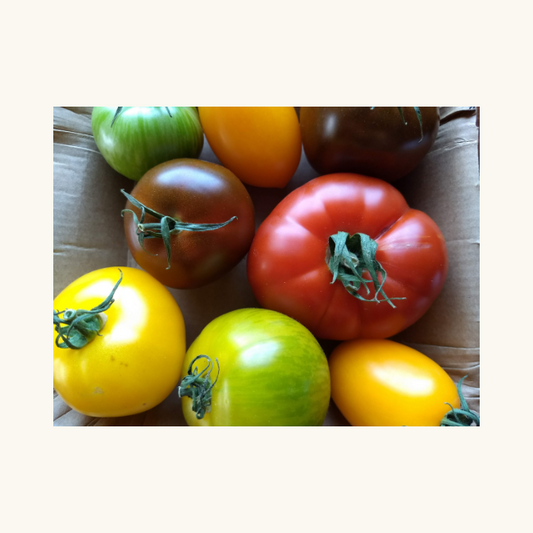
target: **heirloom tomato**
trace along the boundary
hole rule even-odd
[[[459,408],[461,403],[456,386],[447,373],[435,362],[417,350],[389,340],[361,339],[342,343],[334,349],[329,358],[332,388],[332,399],[344,416],[352,425],[365,426],[440,426],[442,420],[451,409]]]
[[[94,107],[92,114],[92,130],[97,147],[109,165],[119,173],[133,180],[137,181],[151,168],[163,162],[179,158],[195,158],[200,155],[204,141],[203,132],[196,108],[192,107]]]
[[[359,337],[372,338],[386,338],[396,334],[416,321],[424,314],[441,290],[447,274],[448,260],[444,238],[434,221],[424,213],[410,208],[398,190],[384,181],[354,174],[343,173],[315,178],[292,192],[281,201],[259,227],[248,255],[248,278],[256,298],[263,307],[281,312],[299,321],[319,338],[346,340]]]
[[[429,151],[437,136],[440,121],[437,107],[375,107],[302,107],[300,111],[300,119],[303,147],[308,160],[312,167],[321,174],[327,174],[341,172],[352,172],[375,177],[391,182],[402,177],[414,169]]]
[[[240,179],[247,184],[260,187],[282,188],[286,186],[298,167],[301,156],[301,137],[298,119],[295,109],[291,107],[200,107],[199,112],[201,123],[208,142],[218,159]]]
[[[165,287],[146,272],[128,267],[110,267],[91,272],[79,278],[64,289],[54,300],[54,335],[53,366],[54,388],[70,407],[86,415],[97,417],[115,417],[141,413],[157,405],[167,397],[178,383],[185,352],[185,329],[182,314],[174,298]]]
[[[191,159],[181,159],[160,164],[148,171],[137,184],[130,195],[123,191],[128,200],[123,211],[126,239],[133,258],[145,270],[168,287],[183,289],[195,288],[210,283],[234,267],[247,253],[255,231],[254,209],[252,201],[244,185],[228,169],[213,163]]]
[[[182,379],[179,389],[185,419],[189,425],[224,426],[278,426],[323,425],[330,399],[330,378],[327,360],[321,347],[309,331],[296,321],[282,314],[268,310],[251,308],[233,311],[218,317],[207,325],[188,350],[183,364]]]

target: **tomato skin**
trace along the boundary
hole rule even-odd
[[[298,168],[301,156],[301,138],[299,122],[295,109],[291,107],[200,107],[199,112],[201,123],[208,142],[218,159],[240,179],[246,184],[261,187],[284,188]]]
[[[419,319],[427,310],[442,289],[448,269],[448,259],[445,241],[437,225],[424,213],[409,208],[399,191],[384,181],[354,174],[343,173],[323,176],[307,182],[284,198],[259,227],[249,252],[247,269],[249,282],[261,306],[278,311],[298,320],[316,336],[323,339],[344,340],[359,338],[386,338],[398,333]],[[376,258],[388,273],[383,289],[389,298],[406,298],[393,301],[395,309],[385,302],[364,302],[350,295],[338,279],[334,284],[326,260],[329,236],[341,231],[347,232],[351,235],[360,232],[369,236],[378,243]],[[366,298],[374,297],[374,289],[368,295],[361,288],[358,292]]]
[[[255,232],[255,223],[253,203],[244,185],[228,169],[213,163],[191,159],[181,159],[163,163],[149,170],[137,184],[130,194],[144,205],[160,213],[188,223],[222,223],[236,216],[236,220],[219,229],[202,232],[183,231],[171,237],[171,266],[169,270],[166,250],[162,239],[144,239],[144,251],[137,237],[137,228],[131,213],[124,213],[124,223],[126,238],[131,254],[140,266],[168,287],[183,289],[197,288],[214,281],[235,266],[247,253]],[[126,209],[133,210],[140,219],[140,210],[127,201]],[[144,222],[157,222],[153,216],[147,215]]]
[[[312,167],[321,174],[327,174],[341,172],[352,172],[379,178],[391,182],[403,177],[414,169],[431,148],[437,136],[440,120],[437,107],[421,107],[422,131],[414,108],[410,107],[402,108],[406,124],[403,123],[398,107],[302,107],[300,111],[300,119],[303,147],[308,160]]]
[[[54,301],[54,310],[61,311],[68,309],[91,309],[105,300],[120,277],[119,268],[123,274],[123,278],[114,296],[114,302],[106,312],[107,321],[99,336],[79,350],[57,348],[55,341],[57,334],[54,329],[53,369],[55,390],[70,407],[88,416],[101,417],[117,417],[141,413],[156,406],[168,396],[178,383],[185,352],[185,330],[183,316],[175,300],[166,288],[146,272],[128,267],[109,267],[91,272],[77,279],[63,290]]]
[[[409,347],[389,340],[365,340],[346,341],[335,348],[329,358],[332,386],[332,398],[336,405],[352,426],[439,426],[443,417],[451,409],[447,402],[456,409],[461,406],[456,386],[447,373],[435,362],[420,352]]]
[[[197,110],[193,107],[168,107],[170,115],[165,107],[124,107],[113,123],[117,107],[94,107],[92,114],[92,130],[98,148],[109,165],[121,174],[133,180],[137,181],[150,169],[160,163],[178,158],[197,158],[201,153],[204,141],[203,132],[199,119]]]
[[[220,374],[213,390],[211,410],[200,420],[191,409],[192,401],[187,397],[182,398],[183,413],[188,424],[192,426],[254,426],[323,425],[330,399],[330,380],[327,360],[322,349],[314,337],[302,325],[286,316],[269,310],[248,308],[225,313],[208,324],[187,351],[181,377],[186,375],[190,364],[197,355],[204,354],[220,363]],[[201,360],[194,365],[200,370],[204,368],[205,362]],[[216,376],[216,363],[211,375],[212,381]]]

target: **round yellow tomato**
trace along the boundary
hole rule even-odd
[[[91,272],[81,277],[65,288],[54,300],[54,316],[65,317],[64,310],[92,310],[106,300],[119,280],[122,271],[123,277],[113,296],[114,301],[104,312],[106,318],[100,333],[79,349],[57,346],[64,343],[55,327],[53,359],[54,388],[70,407],[86,415],[98,417],[115,417],[136,414],[152,408],[164,400],[177,385],[185,353],[185,330],[183,316],[174,298],[162,284],[144,271],[126,267],[110,267]]]
[[[439,365],[419,351],[390,340],[372,340],[347,341],[336,347],[329,358],[332,392],[332,398],[339,409],[350,424],[358,426],[439,426],[445,414],[451,410],[448,403],[455,408],[460,408],[460,401],[457,389],[451,378]]]
[[[301,136],[299,122],[295,109],[291,107],[199,107],[199,113],[201,122],[207,141],[220,162],[246,184],[261,187],[282,188],[286,186],[298,167],[301,156]]]

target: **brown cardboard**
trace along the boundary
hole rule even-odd
[[[91,108],[54,108],[54,297],[68,284],[87,272],[112,265],[125,265],[128,251],[121,222],[120,211],[124,205],[124,197],[120,192],[121,187],[131,191],[132,182],[115,171],[106,163],[97,148],[92,135],[91,120]]]
[[[450,265],[448,278],[441,294],[427,313],[416,323],[394,338],[419,350],[442,365],[456,381],[468,373],[463,390],[472,409],[479,411],[479,184],[478,133],[475,108],[440,108],[441,124],[435,145],[419,166],[411,174],[394,183],[412,207],[425,211],[437,222],[447,241]],[[114,171],[105,161],[95,145],[91,128],[91,108],[54,108],[54,297],[69,283],[89,271],[109,266],[136,266],[127,249],[120,212],[126,204],[120,188],[131,191],[135,183]],[[237,308],[259,306],[246,279],[246,257],[236,268],[210,285],[190,291],[171,289],[184,315],[188,346],[207,323],[219,315]],[[54,391],[54,425],[185,425],[178,396],[176,389],[164,402],[148,412],[129,417],[106,419],[88,417],[71,410]],[[255,206],[257,227],[284,196],[318,174],[311,168],[303,153],[297,172],[284,190],[247,187]],[[339,410],[332,404],[324,425],[348,425]],[[200,159],[219,163],[206,141]],[[332,341],[320,341],[327,355],[337,343]]]
[[[479,347],[480,343],[479,312],[479,273],[480,265],[479,244],[479,222],[480,218],[479,189],[478,129],[476,123],[476,110],[469,108],[440,108],[441,124],[435,144],[416,170],[396,184],[410,205],[429,214],[439,226],[446,240],[449,257],[449,272],[443,290],[428,312],[416,323],[393,339],[414,347],[435,360],[446,369],[455,381],[468,374],[462,391],[472,409],[479,411]]]

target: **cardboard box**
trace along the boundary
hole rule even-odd
[[[449,256],[449,274],[443,290],[428,312],[416,323],[393,339],[422,351],[445,368],[455,381],[468,374],[462,389],[471,408],[479,413],[479,313],[480,295],[479,272],[479,111],[470,107],[440,107],[441,123],[436,141],[431,151],[414,171],[394,184],[404,195],[410,206],[424,211],[435,220],[446,238]],[[54,297],[67,285],[85,273],[108,266],[136,266],[126,245],[121,214],[125,201],[120,189],[130,192],[136,183],[113,171],[100,154],[93,139],[91,125],[91,107],[54,108]],[[259,306],[246,280],[246,257],[233,270],[209,286],[187,291],[170,289],[184,314],[188,346],[212,319],[234,309]],[[185,425],[176,388],[166,400],[152,410],[137,415],[119,418],[91,418],[70,409],[54,391],[54,425]],[[247,187],[255,206],[257,227],[283,197],[299,186],[318,175],[310,166],[303,153],[297,172],[283,190]],[[349,425],[332,402],[324,425]],[[220,164],[206,141],[200,159]],[[337,343],[332,341],[320,341],[327,356]]]

